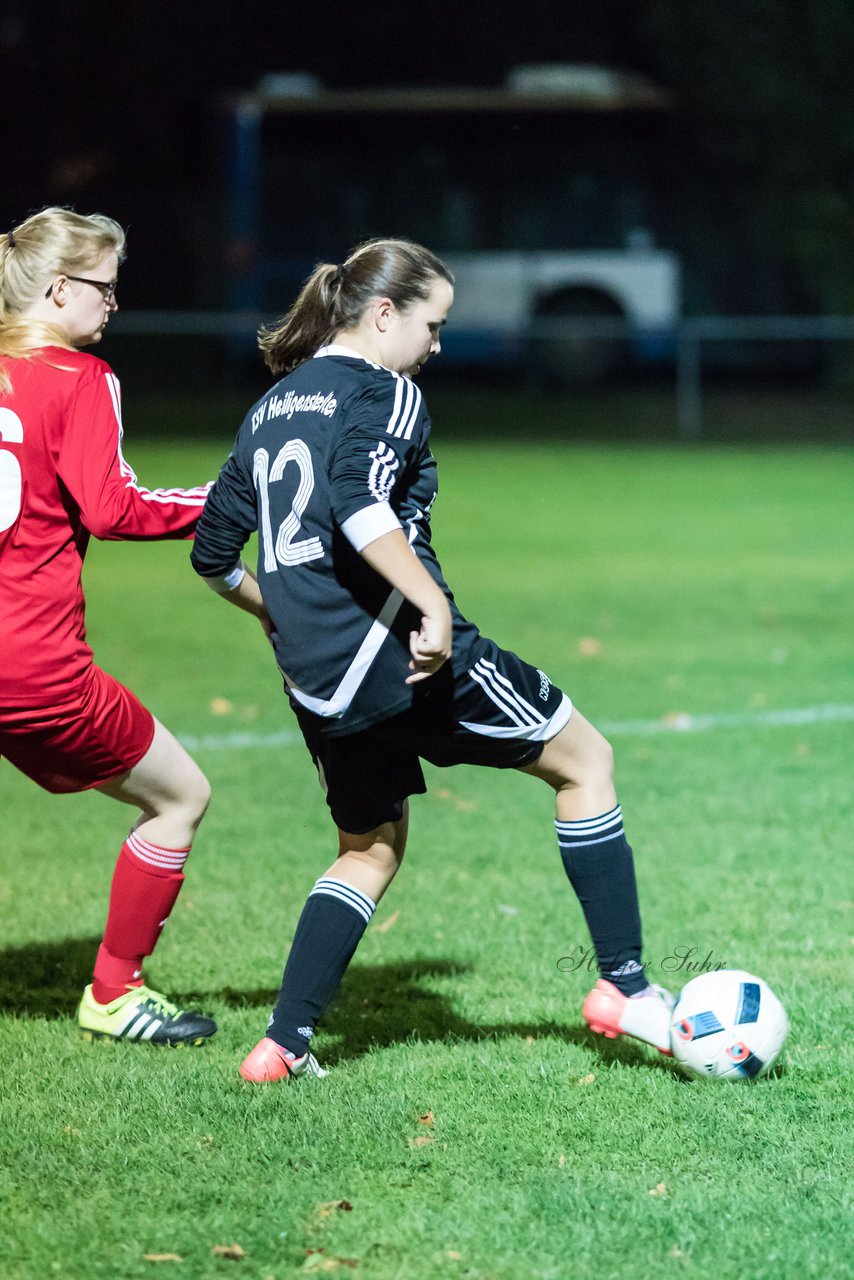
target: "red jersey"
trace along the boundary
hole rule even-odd
[[[191,537],[209,488],[150,490],[140,487],[121,450],[122,433],[119,383],[108,364],[91,355],[59,348],[46,348],[31,359],[6,359],[4,364],[12,379],[12,391],[0,395],[0,709],[56,705],[78,694],[94,658],[86,642],[81,571],[90,535],[103,539],[158,539]]]

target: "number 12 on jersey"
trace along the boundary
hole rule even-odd
[[[320,538],[316,536],[298,539],[302,518],[315,485],[313,464],[309,448],[302,439],[291,439],[281,448],[271,466],[268,451],[258,448],[253,457],[253,476],[260,502],[264,568],[267,573],[275,572],[278,566],[293,567],[323,557],[324,551]],[[280,524],[274,541],[271,519],[269,486],[282,479],[288,463],[294,463],[299,471],[299,480],[289,513]]]

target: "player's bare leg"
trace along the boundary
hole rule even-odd
[[[601,977],[585,1002],[582,1012],[591,1029],[612,1038],[627,1033],[655,1046],[662,1052],[670,1053],[669,1024],[673,997],[648,983],[641,960],[641,925],[632,851],[624,834],[622,816],[613,783],[613,754],[608,741],[575,709],[568,723],[545,747],[537,761],[521,770],[546,781],[556,792],[556,826],[561,854],[568,877],[580,901],[591,936]]]
[[[339,857],[326,872],[327,876],[345,881],[366,893],[377,904],[401,866],[408,834],[408,806],[400,821],[387,823],[363,835],[348,833],[339,829]]]
[[[568,822],[588,818],[611,809],[618,803],[614,786],[614,758],[611,746],[601,733],[574,708],[570,719],[561,731],[545,745],[539,759],[521,770],[547,782],[556,791],[556,815],[558,820]]]
[[[204,774],[168,730],[156,720],[154,738],[142,761],[125,774],[98,787],[103,794],[140,808],[141,815],[121,849],[114,873],[106,929],[96,961],[93,982],[84,993],[78,1015],[81,1028],[92,1037],[141,1039],[156,1043],[198,1043],[215,1032],[216,1024],[200,1015],[180,1009],[142,983],[142,960],[152,953],[184,881],[183,869],[193,838],[209,802],[210,790]]]
[[[141,813],[134,830],[151,844],[168,848],[189,848],[210,801],[210,786],[200,768],[166,727],[155,719],[155,730],[151,746],[137,765],[128,772],[101,785],[97,789],[103,794],[140,809]]]

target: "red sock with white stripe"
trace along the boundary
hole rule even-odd
[[[184,879],[182,870],[191,849],[168,849],[152,844],[133,831],[121,848],[113,876],[108,916],[103,940],[97,956],[92,987],[94,999],[101,1004],[109,1003],[125,993],[130,986],[142,986],[142,962],[153,950],[175,902]]]

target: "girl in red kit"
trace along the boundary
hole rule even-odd
[[[126,688],[95,665],[86,638],[81,570],[89,538],[138,540],[192,537],[208,488],[144,490],[123,457],[119,383],[107,363],[77,349],[98,342],[116,306],[116,279],[126,240],[120,225],[101,215],[84,216],[63,208],[46,208],[0,238],[0,755],[49,792],[95,790],[142,810],[116,863],[104,938],[77,1016],[87,1035],[162,1044],[199,1043],[217,1030],[212,1020],[178,1007],[142,983],[142,961],[151,953],[183,881],[183,866],[210,797],[206,778],[178,742]]]

